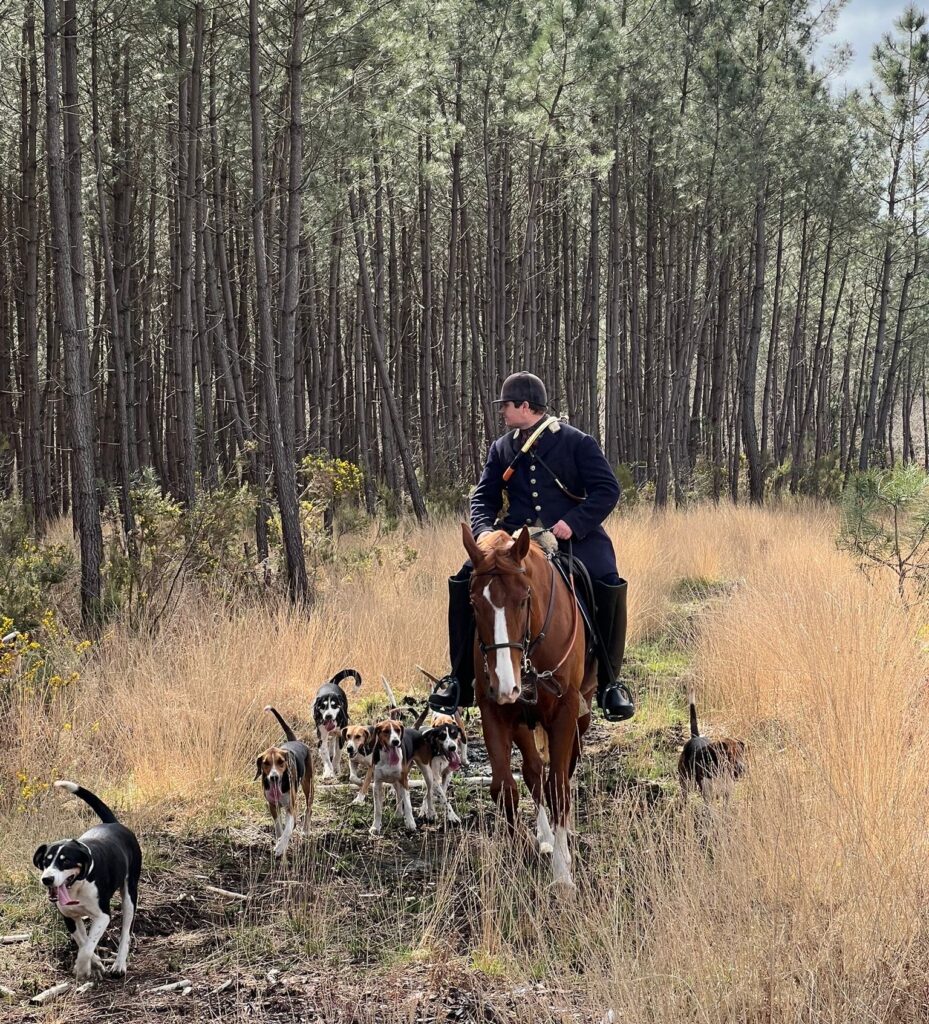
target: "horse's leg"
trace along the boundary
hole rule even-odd
[[[575,741],[573,746],[569,769],[569,778],[573,777],[574,772],[582,750],[582,738],[586,732],[589,725],[590,715],[587,715],[578,720],[574,737]]]
[[[576,751],[579,747],[577,727],[578,693],[575,689],[566,693],[548,730],[549,734],[550,763],[546,787],[546,796],[554,827],[553,882],[573,888],[574,884],[571,875],[571,857],[568,845],[568,825],[570,810],[570,779],[572,760],[576,758]]]
[[[572,755],[568,777],[572,777],[581,752],[582,740],[589,728],[592,718],[590,710],[579,717],[576,724],[576,743]],[[597,672],[596,661],[586,663],[581,695],[588,708],[592,707],[597,679]]]
[[[523,778],[531,794],[536,807],[537,817],[536,836],[540,853],[549,854],[553,852],[555,839],[544,803],[543,768],[542,761],[536,745],[535,732],[524,725],[520,725],[514,732],[514,740],[522,755]]]
[[[517,785],[512,773],[511,760],[513,741],[513,726],[494,711],[490,704],[481,707],[481,719],[486,751],[491,765],[492,778],[490,790],[493,800],[504,811],[509,829],[514,831],[519,797]]]

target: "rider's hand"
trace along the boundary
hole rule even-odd
[[[558,540],[569,540],[573,535],[573,531],[571,527],[562,520],[557,521],[550,530]]]

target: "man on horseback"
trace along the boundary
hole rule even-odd
[[[621,493],[616,478],[595,438],[546,414],[548,400],[544,382],[529,372],[513,373],[504,381],[498,403],[508,432],[492,444],[482,475],[469,505],[473,536],[501,528],[512,532],[523,526],[545,526],[564,547],[570,540],[574,556],[584,565],[592,581],[595,607],[591,613],[598,664],[597,701],[608,721],[630,719],[635,711],[629,690],[618,678],[624,655],[626,627],[626,581],[619,578],[613,546],[601,524],[615,506]],[[428,703],[436,712],[474,704],[474,622],[469,593],[472,564],[468,560],[457,574],[449,578],[449,640],[451,671],[438,684]]]

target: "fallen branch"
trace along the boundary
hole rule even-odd
[[[203,887],[208,891],[227,897],[245,901],[249,899],[248,895],[239,893],[211,885],[208,884]]]
[[[43,991],[34,996],[30,999],[30,1003],[34,1005],[43,1005],[57,998],[67,992],[71,987],[71,982],[64,982]]]
[[[176,982],[163,985],[149,990],[149,994],[157,994],[180,991],[192,984],[188,979],[182,979]]]
[[[17,999],[17,994],[14,990],[3,985],[0,985],[0,996],[9,999]]]
[[[13,934],[0,936],[0,944],[4,945],[24,942],[30,939],[30,933],[20,933],[18,934]]]

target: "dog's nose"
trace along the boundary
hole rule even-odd
[[[50,886],[54,883],[52,877],[48,876],[48,877],[43,875],[41,879],[44,886]]]
[[[395,738],[391,740],[391,745],[395,747],[399,746],[400,744],[400,740]]]

